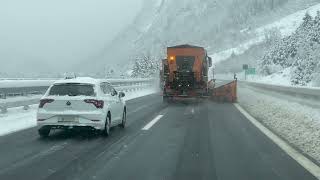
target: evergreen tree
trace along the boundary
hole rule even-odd
[[[311,34],[312,39],[311,40],[316,43],[319,44],[320,44],[320,11],[317,11],[317,14],[313,22],[313,27],[310,34]]]
[[[306,85],[310,83],[315,78],[320,56],[319,53],[320,43],[320,12],[318,12],[314,20],[307,12],[302,23],[292,35],[285,38],[278,42],[271,42],[271,47],[269,51],[265,54],[259,64],[259,68],[262,73],[267,74],[271,74],[275,72],[273,67],[280,67],[283,69],[290,67],[292,68],[291,80],[292,84],[297,85]]]
[[[132,75],[131,76],[135,78],[148,78],[153,77],[158,74],[159,69],[160,65],[160,62],[151,57],[148,53],[147,55],[143,55],[139,57],[136,58],[134,64],[132,71]]]

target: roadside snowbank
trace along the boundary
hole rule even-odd
[[[238,93],[238,98],[239,104],[249,112],[253,116],[264,123],[268,127],[274,131],[288,141],[300,149],[305,153],[309,155],[315,159],[320,163],[320,113],[319,108],[305,105],[299,103],[293,99],[285,98],[278,98],[282,96],[275,96],[267,92],[269,91],[263,91],[249,88],[245,86],[240,86]],[[318,107],[320,106],[320,102],[316,102],[318,103]],[[315,102],[313,101],[311,104]]]
[[[23,107],[9,108],[7,113],[3,114],[0,113],[0,135],[3,135],[18,131],[36,126],[36,113],[37,105],[33,105],[27,110],[23,110]]]
[[[279,85],[288,86],[292,86],[291,83],[291,68],[287,68],[282,71],[272,74],[268,76],[248,76],[248,81],[253,82],[263,83],[268,84]]]
[[[37,106],[39,105],[31,105],[29,109],[24,111],[22,107],[10,108],[9,108],[7,113],[3,114],[0,113],[0,136],[26,129],[37,126],[36,125],[36,116]],[[125,100],[129,100],[148,95],[153,94],[157,92],[155,88],[150,88],[144,90],[126,93]]]

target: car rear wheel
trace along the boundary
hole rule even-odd
[[[38,132],[41,138],[42,137],[48,137],[50,132],[50,128],[46,127],[43,127],[39,129]]]
[[[120,125],[121,128],[125,128],[126,124],[126,111],[124,108],[123,112],[122,123]]]
[[[163,96],[163,103],[168,103],[169,99],[168,101],[169,98],[165,96]]]
[[[105,126],[105,127],[103,131],[103,135],[108,136],[110,135],[111,123],[111,119],[109,113],[106,119]]]
[[[163,103],[168,104],[172,103],[173,102],[173,98],[172,97],[164,96],[163,97]]]

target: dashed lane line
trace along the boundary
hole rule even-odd
[[[144,131],[148,130],[155,124],[163,117],[163,115],[159,115],[155,117],[155,118],[142,128],[142,130],[146,130]]]

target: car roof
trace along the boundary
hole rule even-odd
[[[106,82],[108,81],[99,80],[101,79],[96,79],[88,77],[76,77],[78,78],[67,79],[59,80],[53,83],[54,85],[57,84],[72,83],[76,83],[91,84],[98,84],[102,82]]]

